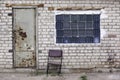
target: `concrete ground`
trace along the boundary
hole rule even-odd
[[[81,77],[81,76],[86,75],[87,76],[87,80],[120,80],[120,72],[114,72],[112,73],[85,73],[87,74],[83,73],[77,73],[67,74],[63,74],[59,76],[53,75],[49,75],[47,76],[46,74],[42,74],[36,75],[29,73],[0,73],[0,80],[82,80]]]

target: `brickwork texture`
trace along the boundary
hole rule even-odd
[[[111,55],[114,59],[114,61],[115,62],[111,63],[113,67],[120,67],[120,1],[118,0],[0,0],[0,68],[13,68],[13,52],[11,52],[9,51],[13,49],[12,46],[13,46],[12,41],[12,16],[8,16],[9,13],[12,13],[12,7],[6,7],[6,4],[44,4],[44,7],[38,7],[37,10],[37,35],[38,33],[37,37],[38,53],[36,57],[37,59],[37,67],[40,69],[46,69],[47,64],[47,60],[48,54],[49,49],[59,49],[63,50],[63,64],[62,68],[64,69],[65,68],[69,69],[70,68],[86,68],[109,67],[110,65],[109,61],[108,61]],[[55,35],[56,37],[55,30],[56,32],[55,25],[55,12],[57,8],[61,8],[62,7],[100,7],[104,8],[105,14],[108,17],[104,18],[101,18],[100,21],[101,35],[103,35],[100,41],[100,43],[87,43],[69,44],[59,44],[55,42]]]

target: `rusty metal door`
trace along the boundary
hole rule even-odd
[[[22,68],[22,67],[24,68],[29,67],[27,68],[31,67],[35,67],[36,63],[36,58],[35,53],[36,55],[36,50],[34,49],[36,49],[35,45],[36,41],[36,36],[35,38],[36,33],[35,28],[36,30],[36,9],[34,8],[13,8],[14,17],[13,18],[13,34],[14,50],[14,67],[18,67]]]

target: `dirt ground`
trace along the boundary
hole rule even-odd
[[[29,73],[0,73],[0,80],[84,80],[80,77],[85,75],[87,80],[120,80],[120,72],[114,72],[112,73],[76,73],[66,74],[62,74],[58,76],[59,75],[53,75],[51,74],[47,76],[46,74],[40,74],[36,75],[32,73],[33,74]]]

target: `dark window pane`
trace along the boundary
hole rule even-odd
[[[56,29],[63,29],[63,23],[61,22],[56,22]]]
[[[72,41],[72,37],[64,37],[63,40],[64,43],[71,43]]]
[[[76,22],[72,22],[71,25],[71,29],[77,29],[77,23]]]
[[[94,37],[94,43],[99,43],[100,41],[100,37]]]
[[[68,15],[57,15],[56,18],[56,36],[57,34],[56,41],[58,43],[99,43],[100,41],[100,15],[86,15],[88,14],[84,15],[70,15],[66,14]]]
[[[93,21],[100,21],[100,15],[93,15]]]
[[[86,37],[86,43],[93,43],[93,37]]]
[[[78,17],[79,19],[77,20],[82,21],[86,21],[86,15],[79,15]]]
[[[84,30],[79,30],[79,36],[85,36],[85,30],[83,29]]]
[[[77,37],[78,35],[78,31],[79,30],[75,29],[73,30],[72,31],[72,36]]]
[[[91,29],[87,29],[86,32],[86,36],[95,36],[93,34],[93,30]]]
[[[63,15],[57,15],[56,18],[57,23],[58,22],[62,22],[63,20]]]
[[[79,43],[85,43],[85,37],[79,37]]]
[[[85,29],[85,22],[79,22],[78,24],[78,28],[81,29]]]
[[[70,29],[70,22],[63,22],[63,29]]]
[[[100,22],[98,21],[94,21],[93,25],[94,29],[100,29]]]
[[[93,27],[93,22],[91,21],[87,22],[86,23],[86,28],[88,29],[92,29]]]
[[[56,40],[57,43],[63,43],[63,37],[57,37]]]
[[[62,38],[63,34],[63,30],[57,30],[56,33],[57,31],[57,36],[60,37],[61,36]]]
[[[86,21],[92,21],[93,20],[93,16],[91,15],[86,15]]]
[[[71,21],[73,22],[77,22],[78,20],[78,16],[76,15],[71,15]]]
[[[64,30],[64,35],[65,37],[69,37],[72,36],[72,31],[70,30]]]
[[[96,29],[94,29],[94,36],[97,37],[98,36],[99,38],[100,34],[100,30]]]
[[[70,22],[70,15],[64,15],[64,22]]]
[[[79,43],[79,37],[72,37],[72,43]]]

